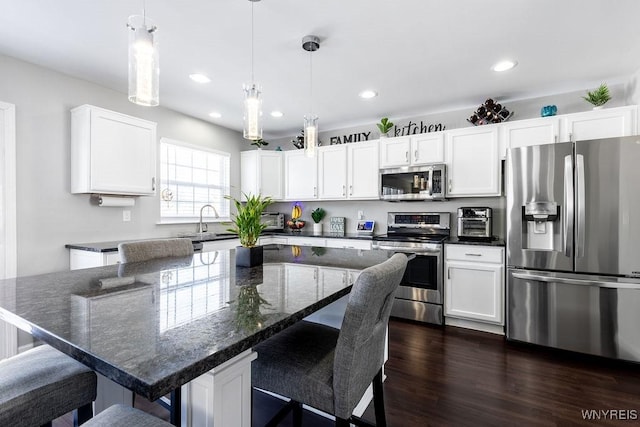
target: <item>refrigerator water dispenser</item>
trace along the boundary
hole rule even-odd
[[[554,202],[528,202],[522,208],[522,214],[523,222],[526,222],[526,227],[523,227],[523,232],[527,236],[523,236],[523,243],[527,246],[522,249],[547,250],[561,250],[554,247],[554,231],[559,224],[557,222],[560,217],[559,212],[560,207]]]

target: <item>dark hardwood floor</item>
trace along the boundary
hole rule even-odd
[[[505,341],[503,337],[459,328],[430,326],[392,319],[390,323],[390,358],[386,366],[385,396],[388,424],[393,427],[456,426],[580,426],[628,426],[640,424],[640,365],[626,363]],[[254,426],[261,426],[277,411],[280,402],[256,392],[254,396]],[[303,425],[311,427],[332,426],[330,421],[306,412]],[[138,397],[136,406],[146,410],[152,409],[162,416],[168,417],[162,410]],[[600,420],[583,420],[583,411],[599,411]],[[70,416],[54,421],[56,427],[71,426]],[[363,418],[374,421],[373,408],[369,406]],[[280,425],[291,426],[290,416]],[[604,416],[606,410],[620,410],[614,414],[609,412]]]

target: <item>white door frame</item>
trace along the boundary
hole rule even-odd
[[[0,238],[4,242],[5,248],[4,253],[0,261],[4,267],[4,278],[14,278],[17,274],[17,241],[16,230],[17,226],[16,215],[16,136],[15,105],[7,103],[0,102],[0,160],[2,160],[2,176],[0,176],[0,188],[5,190],[0,192],[0,208],[2,212],[0,218],[4,218],[3,232]],[[0,359],[17,354],[17,329],[0,320]],[[0,289],[0,293],[11,291],[8,289]]]

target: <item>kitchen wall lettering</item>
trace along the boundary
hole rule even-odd
[[[368,141],[371,133],[370,131],[368,132],[361,132],[348,135],[336,136],[330,137],[330,145],[344,144],[349,143],[353,143],[363,141]]]
[[[418,124],[410,121],[406,126],[397,127],[399,126],[394,126],[394,136],[402,136],[416,134],[420,134],[424,133],[441,131],[445,130],[445,126],[441,123],[435,124],[427,124],[422,121]]]

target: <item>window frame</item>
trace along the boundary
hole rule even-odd
[[[158,224],[191,224],[199,222],[199,216],[195,211],[193,216],[168,216],[163,215],[163,208],[162,204],[167,202],[162,199],[162,190],[169,177],[163,176],[163,157],[167,151],[163,144],[167,144],[181,148],[226,157],[226,171],[222,171],[226,174],[227,186],[221,190],[224,196],[230,194],[231,188],[231,153],[224,151],[190,143],[166,137],[161,137],[159,146],[160,154],[158,157],[159,167],[159,204],[160,210],[159,214],[160,218]],[[213,204],[219,212],[226,209],[227,215],[221,215],[217,219],[209,208],[204,211],[203,220],[209,223],[214,222],[227,222],[231,220],[231,204],[230,200],[223,198],[221,202],[227,206],[222,209],[218,209],[220,205]]]

